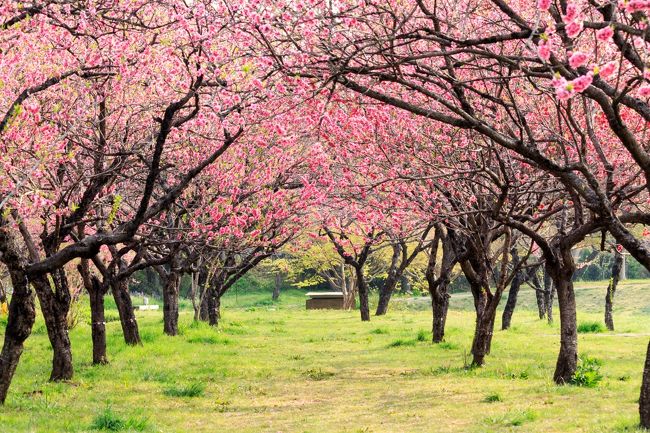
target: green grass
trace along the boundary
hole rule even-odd
[[[600,322],[592,321],[587,322],[580,322],[577,329],[578,333],[600,333],[605,332],[605,328]]]
[[[304,291],[283,291],[279,302],[266,305],[271,293],[241,291],[224,297],[220,329],[193,323],[188,304],[180,315],[182,335],[169,338],[162,333],[162,311],[136,311],[142,335],[146,337],[143,346],[129,347],[122,342],[119,320],[107,323],[109,366],[91,366],[90,328],[84,319],[71,333],[76,375],[70,383],[48,383],[51,351],[40,315],[28,341],[5,407],[0,408],[1,433],[35,432],[42,433],[110,431],[181,432],[402,432],[423,431],[477,433],[515,432],[538,433],[591,433],[636,432],[638,393],[650,326],[650,295],[641,289],[646,282],[622,282],[618,289],[615,307],[616,332],[580,333],[579,345],[583,358],[598,359],[598,373],[604,377],[595,387],[554,385],[552,376],[559,345],[559,325],[538,320],[534,308],[534,293],[525,286],[520,294],[521,304],[513,316],[513,329],[503,333],[497,318],[492,349],[484,368],[466,369],[475,319],[466,294],[453,294],[444,343],[430,345],[430,307],[421,309],[398,297],[386,316],[372,317],[370,322],[360,322],[359,312],[304,310]],[[577,284],[578,323],[601,322],[606,283]],[[113,317],[117,312],[112,308],[106,312]],[[0,338],[5,333],[0,319]]]
[[[188,385],[182,386],[173,386],[165,389],[163,393],[167,396],[172,397],[199,397],[204,395],[205,385],[200,383],[193,383]]]
[[[113,432],[128,431],[135,431],[139,432],[144,431],[147,427],[147,418],[142,418],[140,419],[131,417],[124,419],[118,415],[109,408],[107,408],[97,415],[90,426],[91,430],[97,430]]]

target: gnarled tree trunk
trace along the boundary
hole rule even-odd
[[[5,227],[6,221],[0,215],[0,260],[7,266],[12,283],[13,291],[9,305],[8,320],[5,331],[3,347],[0,353],[0,404],[4,404],[14,374],[24,347],[24,343],[31,333],[36,314],[34,294],[30,286],[25,270],[27,263],[26,258],[22,256],[10,233]]]
[[[605,323],[608,330],[613,331],[614,329],[613,314],[613,308],[614,298],[617,286],[620,279],[623,265],[623,255],[616,250],[614,253],[614,262],[612,268],[610,281],[607,290],[605,301]]]
[[[274,289],[272,295],[272,299],[273,301],[277,301],[279,299],[281,287],[284,279],[282,274],[279,270],[275,275],[274,282]]]
[[[71,345],[68,333],[67,318],[71,301],[66,278],[62,269],[52,274],[52,279],[55,285],[55,291],[53,291],[47,277],[42,277],[33,281],[45,322],[50,342],[53,350],[52,369],[50,377],[50,381],[60,381],[72,379],[74,371],[73,366]]]
[[[647,349],[645,364],[643,373],[641,391],[639,401],[639,409],[641,422],[641,426],[647,429],[650,429],[650,342]]]
[[[120,280],[118,281],[111,281],[110,287],[111,286],[113,297],[117,307],[120,319],[121,326],[126,344],[131,345],[137,345],[142,344],[140,339],[139,330],[128,288],[128,282],[125,280]]]
[[[516,306],[518,295],[522,282],[522,272],[517,272],[511,283],[510,289],[508,295],[507,301],[502,315],[502,330],[506,330],[510,328],[511,324],[512,316],[514,312]]]
[[[221,318],[220,311],[220,296],[218,289],[212,289],[208,297],[208,309],[209,325],[217,327]]]
[[[79,274],[81,275],[84,286],[89,294],[91,313],[91,331],[93,347],[93,364],[108,364],[106,344],[106,328],[105,319],[104,298],[108,285],[102,285],[97,277],[90,273],[88,260],[82,258],[81,263],[78,267]]]
[[[553,308],[555,288],[551,275],[546,266],[545,265],[544,274],[544,302],[546,310],[545,312],[548,323],[551,324],[553,323]]]
[[[356,285],[358,290],[359,298],[361,321],[370,321],[369,304],[369,296],[367,283],[366,283],[362,267],[355,267],[356,281]]]
[[[178,327],[179,307],[178,303],[179,299],[179,287],[180,275],[178,271],[172,269],[166,277],[163,287],[163,311],[164,333],[170,336],[174,336],[178,335]]]
[[[562,249],[559,253],[560,262],[549,266],[552,280],[557,292],[558,301],[560,313],[560,330],[561,334],[560,351],[558,357],[554,374],[554,381],[559,384],[569,383],[572,379],[576,370],[578,358],[578,349],[577,326],[575,294],[572,281],[572,277],[575,270],[575,264],[570,249]]]
[[[391,296],[396,287],[402,272],[399,265],[400,254],[402,251],[400,244],[392,244],[393,252],[391,262],[386,280],[379,290],[379,296],[378,303],[375,315],[379,316],[386,314]]]

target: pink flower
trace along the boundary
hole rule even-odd
[[[638,88],[638,94],[642,97],[646,97],[650,96],[650,85],[644,85]]]
[[[621,244],[617,244],[616,247],[616,249],[618,253],[622,253],[623,251],[623,246]]]
[[[650,2],[646,0],[632,0],[628,2],[627,3],[624,7],[629,13],[632,13],[644,10],[645,9],[649,9],[650,7]]]
[[[556,74],[552,80],[551,83],[555,88],[563,87],[566,86],[567,82],[565,78],[561,77],[560,75],[556,73]]]
[[[550,59],[550,55],[551,53],[548,44],[544,43],[538,46],[538,55],[542,60],[547,61]]]
[[[601,41],[608,41],[612,37],[614,32],[612,28],[608,26],[601,29],[596,32],[597,39]]]
[[[538,0],[537,7],[541,10],[546,11],[550,8],[551,2],[551,0]]]
[[[587,55],[581,52],[576,52],[571,55],[569,59],[569,63],[572,68],[577,68],[581,66],[587,61],[588,57]]]
[[[568,3],[566,7],[566,14],[563,18],[564,22],[567,23],[574,20],[577,16],[578,14],[578,10],[575,4],[573,3]]]
[[[573,83],[573,90],[576,92],[580,93],[583,91],[592,84],[593,78],[593,77],[590,72],[589,74],[582,76],[579,77],[571,81],[572,85]]]
[[[561,100],[566,100],[570,98],[574,93],[572,88],[569,84],[569,86],[561,87],[556,89],[556,96]]]
[[[598,74],[601,78],[605,79],[609,77],[616,72],[617,66],[616,62],[612,61],[606,64],[598,69]]]
[[[574,38],[581,32],[583,28],[583,24],[582,21],[573,21],[567,25],[565,29],[568,37],[573,38]]]

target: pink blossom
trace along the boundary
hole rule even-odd
[[[541,10],[546,11],[550,8],[551,2],[551,0],[538,0],[537,7]]]
[[[576,52],[571,55],[569,59],[569,63],[572,68],[577,68],[581,66],[587,61],[588,57],[587,55],[581,52]]]
[[[538,55],[542,60],[547,61],[550,59],[550,55],[551,53],[548,44],[544,43],[538,46]]]
[[[571,81],[572,82],[574,91],[579,93],[583,91],[592,84],[593,78],[592,74],[590,72],[589,74],[582,76],[579,77]]]
[[[608,26],[601,29],[596,32],[597,39],[601,41],[608,41],[612,37],[614,32],[612,28]]]
[[[573,38],[574,38],[581,32],[583,28],[583,24],[582,21],[573,21],[567,25],[565,29],[568,37]]]
[[[616,62],[612,61],[606,64],[598,69],[598,74],[601,78],[605,79],[609,77],[613,74],[615,73],[617,66]]]
[[[650,9],[650,2],[646,0],[632,0],[628,2],[627,3],[624,7],[629,13],[632,13],[644,10]]]
[[[617,244],[616,247],[616,249],[618,253],[622,253],[623,251],[623,246],[621,244]]]
[[[565,78],[562,77],[558,74],[556,74],[552,80],[551,83],[555,88],[562,87],[566,86],[567,82]]]
[[[578,10],[575,4],[573,3],[568,3],[566,7],[566,13],[564,17],[563,18],[564,22],[567,23],[572,21],[576,18],[578,14]]]
[[[556,91],[556,96],[561,100],[566,100],[570,98],[575,93],[571,90],[573,90],[571,86],[564,86],[566,87],[557,88]]]
[[[642,85],[638,90],[638,92],[639,96],[643,97],[647,97],[650,96],[650,85]]]

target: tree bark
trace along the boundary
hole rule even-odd
[[[518,294],[523,280],[523,271],[518,271],[512,280],[507,300],[502,316],[502,330],[506,330],[510,328],[512,316],[516,306]]]
[[[142,344],[140,338],[138,326],[128,288],[128,282],[125,280],[111,281],[112,294],[118,310],[121,325],[125,342],[129,345],[138,345]]]
[[[643,428],[650,429],[650,344],[649,342],[647,350],[640,394],[639,403],[640,423]]]
[[[401,275],[401,267],[399,263],[400,254],[402,253],[402,247],[398,244],[392,244],[393,252],[391,262],[386,280],[379,290],[379,296],[378,303],[375,315],[378,316],[386,314],[391,296],[398,282]]]
[[[220,313],[220,296],[217,289],[213,289],[209,295],[208,300],[208,311],[209,325],[217,327],[220,321],[221,316]]]
[[[370,319],[368,295],[368,287],[364,277],[362,267],[355,268],[356,278],[356,283],[359,295],[361,321],[369,321]]]
[[[97,365],[102,364],[108,364],[106,345],[106,335],[105,318],[104,297],[106,293],[107,285],[102,285],[97,277],[90,274],[89,264],[87,259],[82,259],[80,264],[77,267],[85,288],[89,295],[91,312],[91,332],[93,347],[93,364]]]
[[[272,299],[273,301],[277,301],[279,299],[281,287],[282,286],[283,278],[282,274],[278,271],[275,275],[275,281],[274,289],[272,295]]]
[[[484,366],[485,358],[490,352],[496,314],[496,306],[491,304],[495,301],[486,299],[484,307],[480,314],[477,315],[475,331],[471,352],[473,356],[472,365],[477,367]]]
[[[551,324],[553,323],[553,308],[555,287],[551,275],[546,266],[545,265],[544,276],[544,302],[546,311],[545,311],[548,323]]]
[[[539,318],[540,320],[545,318],[547,313],[546,302],[545,298],[546,294],[545,290],[541,287],[537,273],[536,269],[531,278],[532,284],[535,290],[536,300],[538,311]]]
[[[72,379],[74,371],[73,366],[71,345],[68,333],[67,324],[67,316],[70,304],[70,294],[67,288],[60,287],[61,279],[66,277],[60,274],[51,276],[57,287],[53,293],[50,283],[46,277],[41,277],[33,281],[39,301],[46,326],[50,342],[53,350],[52,369],[50,377],[50,381],[62,381]]]
[[[438,283],[433,292],[430,291],[432,300],[432,311],[433,315],[432,332],[432,343],[440,343],[444,341],[445,328],[448,311],[450,295],[447,292],[448,280],[446,280]]]
[[[377,307],[375,315],[378,316],[385,315],[387,311],[390,300],[399,280],[399,276],[396,274],[389,274],[389,275],[380,289],[379,294],[379,298]]]
[[[163,311],[164,333],[170,336],[174,336],[178,335],[178,326],[179,308],[178,304],[179,298],[179,284],[180,276],[178,271],[172,269],[164,282],[163,291]]]
[[[608,330],[613,331],[614,329],[613,314],[613,306],[616,289],[621,276],[621,272],[623,265],[623,255],[616,250],[614,253],[614,262],[612,268],[610,281],[607,290],[605,301],[605,323]]]
[[[97,280],[93,279],[92,284],[93,288],[89,292],[91,312],[91,328],[93,347],[93,365],[108,364],[106,338],[106,324],[105,319],[104,296],[105,294]]]
[[[573,377],[576,370],[578,357],[578,346],[577,327],[575,295],[572,281],[572,277],[575,270],[575,266],[570,249],[560,251],[560,255],[561,263],[551,270],[551,275],[553,279],[553,285],[556,288],[560,313],[560,318],[561,344],[554,374],[554,381],[559,384],[569,383]]]
[[[24,347],[24,342],[30,335],[36,316],[35,297],[24,272],[24,263],[15,268],[10,270],[13,290],[9,305],[8,321],[6,326],[3,346],[0,355],[0,404],[4,404],[14,374]],[[0,233],[0,242],[7,235]],[[0,250],[6,255],[4,248],[0,245]],[[6,256],[2,261],[7,263]]]

